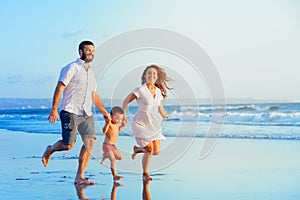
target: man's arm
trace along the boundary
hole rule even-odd
[[[66,86],[61,82],[58,82],[56,87],[55,90],[53,97],[52,106],[52,108],[49,115],[48,119],[50,123],[55,123],[58,118],[58,108],[60,100],[62,95],[62,91],[64,90]]]
[[[95,105],[100,111],[105,119],[106,122],[110,121],[110,119],[111,121],[110,116],[107,111],[103,104],[101,99],[97,92],[93,91],[92,94],[92,98],[93,102]]]

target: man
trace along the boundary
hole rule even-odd
[[[63,97],[60,111],[60,115],[62,130],[62,140],[57,141],[56,143],[47,147],[42,158],[42,162],[45,167],[47,166],[51,156],[54,152],[68,150],[72,149],[76,141],[76,136],[77,130],[80,134],[83,142],[78,161],[78,169],[74,183],[81,185],[91,185],[96,184],[84,177],[84,174],[92,153],[92,150],[96,136],[94,125],[94,120],[92,112],[92,104],[94,103],[97,108],[101,111],[106,121],[111,119],[105,108],[100,97],[96,91],[97,83],[90,65],[94,58],[94,44],[89,41],[82,41],[79,46],[79,50],[80,60],[79,58],[75,61],[62,68],[53,98],[52,109],[48,118],[50,123],[55,123],[58,118],[58,108],[62,94],[63,92]]]

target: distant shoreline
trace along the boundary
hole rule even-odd
[[[52,98],[0,98],[0,109],[11,108],[40,108],[41,106],[47,108],[51,108],[52,102]],[[223,99],[214,99],[215,104],[223,104],[225,101],[225,104],[245,104],[268,103],[300,103],[300,100],[288,100],[264,99],[244,98],[226,98],[225,100]],[[177,99],[171,99],[171,98],[165,100],[164,105],[199,105],[212,104],[211,99],[180,99],[179,103]],[[123,100],[124,99],[114,99],[102,98],[103,104],[107,106],[112,104],[117,105],[121,105]]]

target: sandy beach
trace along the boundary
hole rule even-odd
[[[125,178],[119,182],[122,186],[113,183],[107,160],[104,165],[100,165],[102,136],[98,136],[94,151],[94,155],[87,168],[86,176],[99,184],[82,188],[76,188],[73,183],[77,167],[77,156],[82,143],[79,138],[74,148],[68,152],[56,152],[51,158],[49,165],[45,168],[41,162],[41,156],[46,146],[59,139],[61,135],[51,134],[33,134],[0,130],[1,150],[0,197],[12,199],[76,199],[80,198],[97,199],[112,199],[116,194],[116,199],[143,199],[143,194],[155,199],[300,199],[300,140],[220,139],[211,153],[204,159],[199,159],[199,153],[205,138],[196,138],[186,152],[167,165],[161,166],[151,173],[154,180],[144,185],[140,173],[140,157],[134,161],[130,160],[130,153],[132,146],[135,142],[133,138],[122,136],[118,142],[119,149],[124,153],[124,160],[117,162],[118,170]],[[157,166],[159,159],[167,157],[177,157],[166,150],[172,143],[173,138],[163,143],[160,157],[153,157],[153,166]],[[176,138],[177,141],[192,140],[188,138]]]

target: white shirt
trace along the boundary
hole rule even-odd
[[[60,110],[64,110],[68,112],[73,113],[77,115],[82,115],[87,114],[85,115],[92,116],[92,91],[96,91],[97,85],[95,77],[93,72],[90,67],[86,70],[84,65],[84,61],[78,58],[76,61],[72,62],[66,66],[62,68],[60,74],[58,82],[62,82],[66,87],[63,92],[63,96],[62,103]]]
[[[155,97],[151,94],[146,84],[144,84],[141,86],[136,88],[131,92],[134,93],[137,98],[136,100],[138,105],[138,111],[147,112],[159,112],[158,108],[161,102],[162,99],[163,101],[163,97],[161,93],[161,90],[156,87],[155,88]]]

